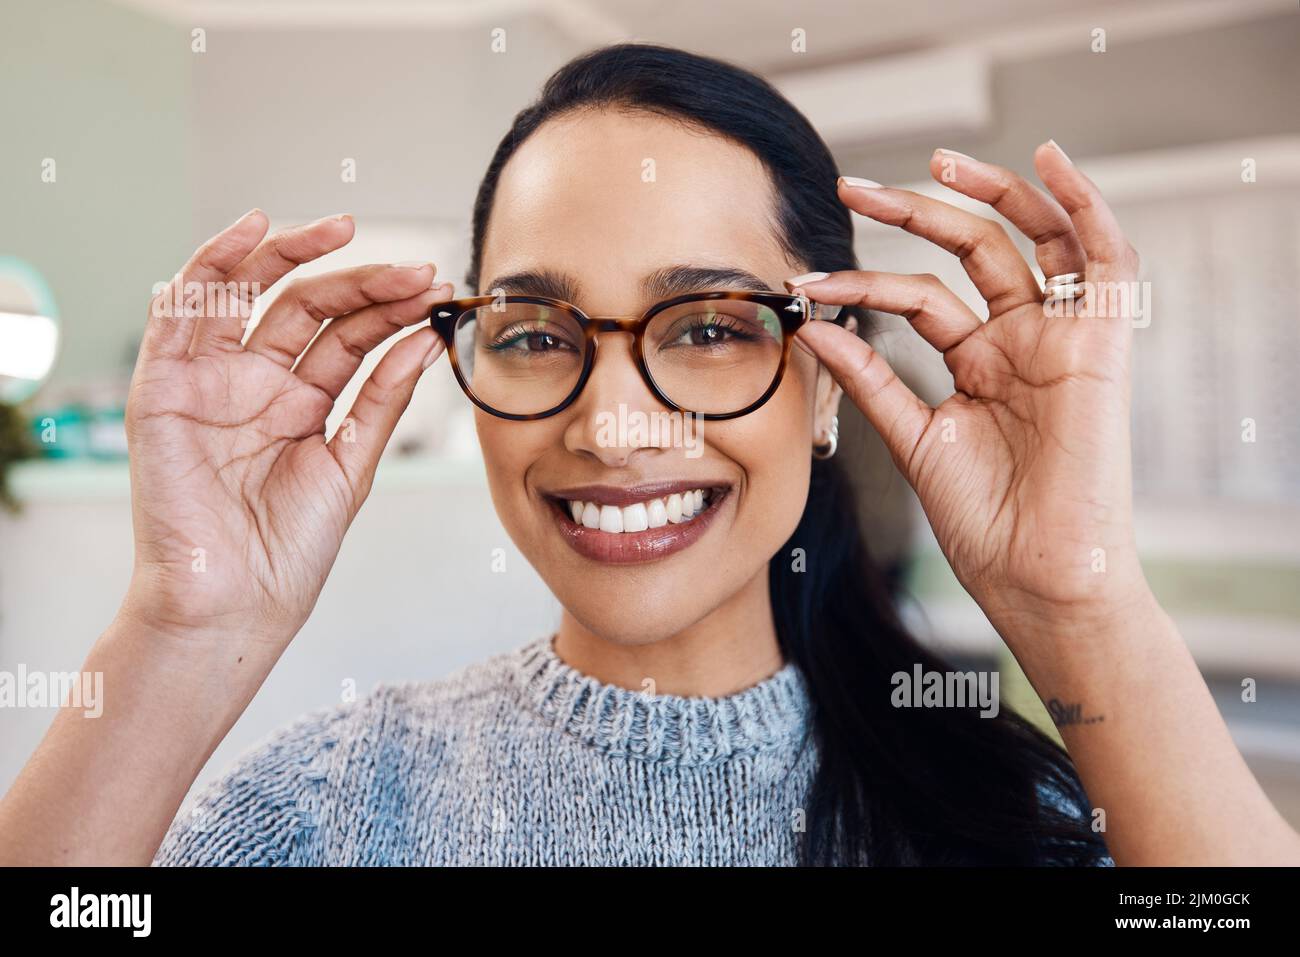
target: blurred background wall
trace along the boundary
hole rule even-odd
[[[929,153],[940,145],[1030,173],[1032,148],[1051,136],[1102,186],[1142,254],[1153,297],[1152,323],[1136,333],[1134,435],[1140,547],[1154,588],[1181,626],[1249,760],[1284,813],[1300,824],[1300,444],[1289,390],[1300,353],[1300,110],[1300,8],[1282,0],[1011,0],[896,2],[461,0],[388,2],[7,0],[0,15],[0,256],[18,257],[43,275],[56,301],[64,338],[52,376],[23,412],[67,425],[41,458],[9,469],[22,514],[0,516],[0,669],[73,670],[115,611],[131,569],[129,491],[120,443],[120,406],[153,283],[167,280],[196,244],[256,204],[281,225],[348,211],[359,223],[356,242],[312,268],[429,257],[460,287],[468,257],[468,217],[478,179],[511,118],[567,58],[599,44],[626,39],[657,41],[732,60],[772,78],[822,129],[844,173],[942,193],[928,178]],[[445,369],[423,382],[312,619],[199,780],[200,784],[273,727],[380,680],[427,679],[547,632],[559,615],[554,601],[508,541],[488,501],[467,407]],[[864,493],[863,524],[878,555],[905,568],[915,626],[932,641],[967,661],[996,661],[1001,642],[946,569],[910,494],[860,416],[847,412],[841,445]],[[858,257],[868,268],[937,273],[979,308],[959,264],[920,241],[859,221]],[[952,388],[942,364],[900,321],[881,316],[875,340],[919,391],[936,400]],[[0,788],[7,787],[49,722],[49,711],[0,713]],[[495,548],[507,550],[506,574],[490,570]],[[435,594],[429,582],[456,579],[455,594]],[[1242,701],[1244,679],[1258,683],[1258,701]]]

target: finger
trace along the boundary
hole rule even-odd
[[[958,257],[967,273],[989,306],[991,318],[1027,302],[1041,302],[1042,292],[1031,270],[1002,227],[997,223],[938,200],[910,191],[865,184],[870,181],[840,178],[839,187],[840,200],[857,212],[883,223],[896,226],[930,241]]]
[[[187,314],[187,287],[220,281],[254,249],[265,235],[269,222],[264,212],[255,208],[203,244],[164,288],[151,300],[149,316],[141,345],[141,354],[146,357],[161,356],[177,358],[185,355],[192,340],[197,322],[195,316]]]
[[[344,316],[372,305],[409,299],[429,290],[436,270],[430,262],[404,264],[359,266],[296,280],[284,289],[269,308],[248,338],[245,348],[263,355],[287,368],[292,366],[329,319]]]
[[[408,405],[415,386],[421,374],[443,351],[442,340],[432,328],[425,328],[405,337],[384,355],[360,390],[348,417],[330,442],[329,447],[350,482],[357,508],[369,492],[377,464],[399,418]]]
[[[859,305],[904,317],[928,343],[945,354],[982,325],[980,318],[934,275],[909,275],[869,271],[841,271],[829,274],[827,278],[801,284],[807,295],[816,301],[834,305]]]
[[[381,303],[329,322],[307,349],[294,371],[298,378],[320,388],[335,399],[355,374],[366,354],[402,329],[427,319],[434,304],[450,300],[453,285],[445,283],[411,298],[389,303]]]
[[[311,261],[339,248],[351,240],[355,227],[351,218],[345,214],[320,220],[311,224],[280,230],[263,240],[226,275],[224,284],[242,299],[250,302],[299,264]],[[241,348],[248,317],[223,315],[205,320],[196,331],[190,350],[191,354],[198,355]]]
[[[1040,178],[1070,216],[1087,257],[1087,277],[1090,281],[1131,280],[1136,278],[1139,266],[1138,255],[1126,238],[1115,216],[1093,182],[1078,170],[1055,142],[1050,140],[1035,151],[1035,166]]]
[[[884,358],[866,342],[834,323],[817,321],[804,324],[797,333],[814,352],[853,402],[881,436],[900,470],[908,478],[912,456],[933,416],[933,410],[916,396],[897,376]]]
[[[931,159],[930,168],[935,180],[962,194],[990,205],[1035,243],[1035,258],[1046,277],[1074,272],[1083,273],[1086,265],[1085,254],[1069,216],[1056,200],[1012,171],[953,151],[937,150]]]

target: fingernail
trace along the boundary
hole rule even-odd
[[[864,178],[847,176],[841,176],[838,181],[839,185],[852,187],[869,188],[883,188],[881,184]]]
[[[449,282],[441,282],[435,281],[431,287],[431,289],[441,295],[449,295],[453,289],[453,284]]]
[[[811,272],[783,281],[786,288],[792,290],[801,285],[822,280],[828,278],[829,274],[825,272]]]
[[[975,158],[961,152],[945,148],[939,148],[937,152],[947,155],[959,157],[978,162]]]
[[[420,269],[428,266],[432,268],[433,264],[427,261],[406,261],[391,264],[392,268],[399,268]]]
[[[236,222],[237,224],[243,222],[257,214],[262,214],[263,212],[260,208],[254,207],[241,216]]]
[[[443,344],[441,338],[438,338],[425,357],[422,363],[422,369],[426,370],[435,362],[442,350]]]
[[[1054,139],[1049,139],[1048,143],[1052,147],[1061,154],[1061,155],[1068,163],[1073,164],[1068,155]]]

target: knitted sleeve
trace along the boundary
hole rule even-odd
[[[315,838],[321,792],[332,753],[337,744],[349,708],[336,706],[314,710],[268,736],[245,753],[227,772],[186,801],[167,832],[153,862],[154,866],[295,866],[320,864],[319,843]]]

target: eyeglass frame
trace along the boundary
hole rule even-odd
[[[846,315],[841,307],[812,302],[806,295],[800,295],[744,290],[722,290],[684,294],[654,304],[640,316],[591,317],[573,304],[551,297],[519,295],[465,297],[436,304],[430,309],[430,325],[444,342],[456,380],[467,397],[480,409],[499,418],[516,421],[533,421],[559,414],[575,402],[587,384],[595,362],[598,335],[607,332],[625,332],[633,335],[633,356],[642,379],[655,397],[674,411],[712,421],[733,419],[752,413],[768,401],[782,381],[795,335],[800,327],[813,320],[842,322]],[[693,301],[746,301],[770,308],[779,316],[783,332],[782,353],[771,384],[759,398],[741,410],[728,413],[699,413],[682,407],[670,399],[655,382],[643,353],[643,337],[650,323],[662,311]],[[495,303],[543,305],[566,313],[583,329],[584,341],[583,367],[571,392],[561,403],[546,411],[528,414],[509,413],[493,408],[477,396],[461,371],[455,343],[456,326],[463,314]],[[835,315],[824,317],[817,313],[823,309],[835,309]],[[792,314],[793,306],[797,306],[798,316]]]

